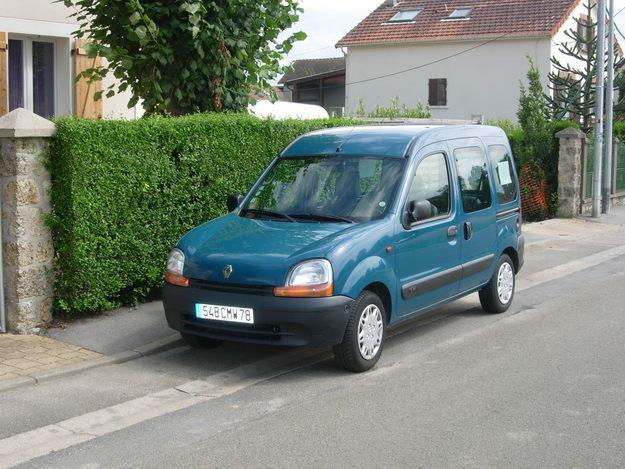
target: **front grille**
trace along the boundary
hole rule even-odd
[[[251,285],[229,284],[208,281],[196,279],[190,279],[190,287],[212,291],[226,293],[247,294],[261,296],[273,296],[273,286],[257,285]]]
[[[205,320],[200,320],[190,315],[182,315],[183,331],[199,335],[216,336],[226,339],[227,338],[271,343],[278,342],[285,336],[292,336],[294,333],[283,332],[279,327],[270,325],[238,325],[226,324],[215,321]]]

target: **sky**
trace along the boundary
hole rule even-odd
[[[297,42],[286,59],[286,64],[299,59],[329,57],[337,57],[342,56],[341,50],[334,47],[337,42],[350,30],[378,6],[383,0],[301,0],[300,4],[304,9],[304,13],[300,15],[300,21],[294,26],[293,31],[305,31],[308,36],[306,40]],[[625,0],[621,1],[625,4]]]
[[[300,4],[304,9],[304,13],[300,15],[300,21],[294,26],[293,31],[303,31],[307,33],[307,39],[296,43],[293,49],[286,58],[285,63],[290,63],[294,60],[310,58],[335,57],[343,55],[341,50],[334,47],[337,42],[341,38],[380,4],[383,0],[301,0]],[[620,30],[625,34],[625,9],[616,18]],[[614,0],[616,13],[625,7],[625,0]],[[625,38],[619,37],[621,44],[625,46]]]

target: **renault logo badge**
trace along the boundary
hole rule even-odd
[[[232,273],[233,272],[233,268],[232,265],[226,265],[223,270],[223,275],[225,279],[228,279]]]

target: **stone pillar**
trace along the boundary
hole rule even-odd
[[[561,218],[571,218],[580,214],[581,206],[583,199],[582,177],[583,167],[583,154],[586,135],[581,131],[574,128],[566,128],[555,135],[559,140],[558,183],[558,209],[557,216]]]
[[[50,321],[53,297],[53,262],[54,254],[51,233],[45,222],[46,214],[50,213],[50,176],[44,164],[50,139],[57,127],[51,122],[20,107],[0,119],[0,207],[2,215],[2,240],[6,323],[9,331],[23,334],[36,332],[39,325]]]

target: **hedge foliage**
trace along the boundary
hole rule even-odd
[[[226,213],[226,195],[232,193],[244,193],[272,159],[291,141],[299,135],[315,129],[354,124],[346,120],[292,121],[266,121],[243,115],[197,115],[179,118],[153,118],[134,121],[91,121],[69,118],[57,120],[58,130],[52,144],[49,162],[53,181],[52,188],[53,213],[50,220],[56,252],[55,310],[59,312],[74,314],[108,309],[146,299],[161,286],[167,255],[181,235],[195,226]]]
[[[619,121],[614,123],[613,128],[613,136],[619,140],[619,142],[625,142],[625,122],[621,121]]]

